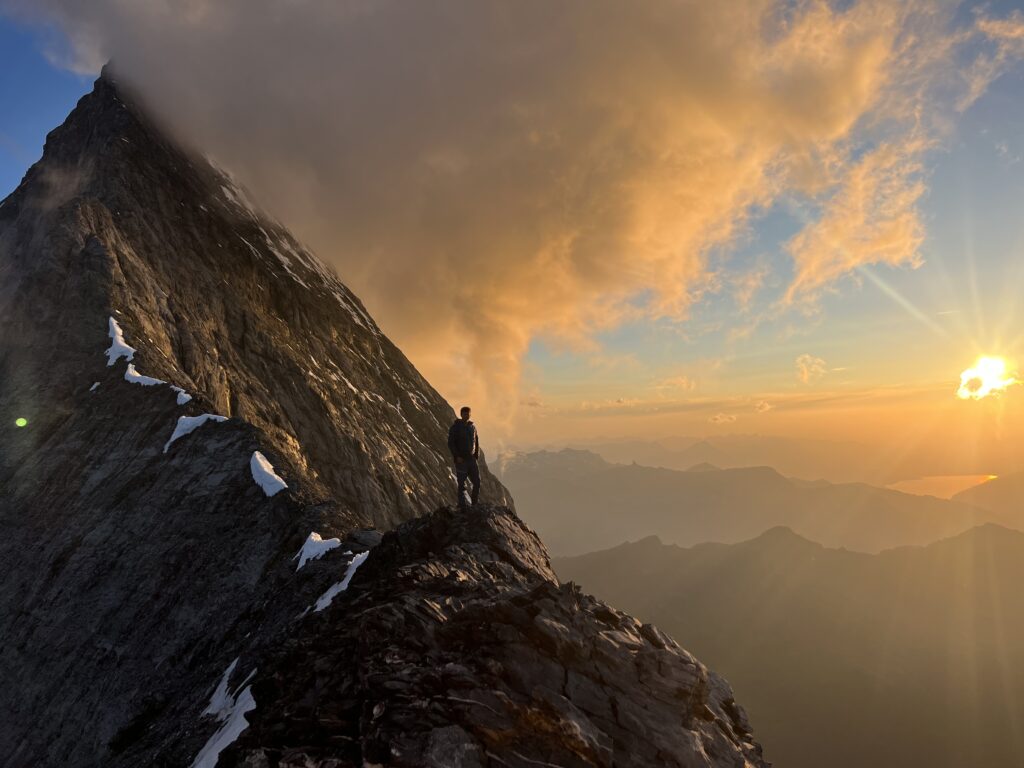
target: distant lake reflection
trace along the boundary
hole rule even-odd
[[[901,481],[887,485],[886,488],[916,495],[929,495],[941,498],[950,498],[957,493],[966,489],[995,479],[996,475],[961,475],[929,476]]]

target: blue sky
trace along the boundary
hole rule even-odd
[[[91,88],[92,78],[84,77],[53,67],[41,53],[37,38],[27,31],[0,17],[0,104],[4,105],[0,112],[0,196],[5,196],[17,186],[28,167],[40,157],[46,133],[60,124],[79,98]]]

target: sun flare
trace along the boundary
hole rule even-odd
[[[981,399],[993,394],[1001,393],[1011,386],[1020,383],[1015,377],[1007,373],[1007,363],[1004,358],[982,356],[976,361],[973,367],[964,370],[961,374],[957,396],[962,399]]]

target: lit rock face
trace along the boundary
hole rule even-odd
[[[262,454],[288,470],[303,500],[334,499],[339,520],[389,526],[431,509],[454,494],[445,437],[455,413],[379,329],[357,298],[280,225],[249,207],[241,190],[208,162],[168,141],[106,75],[47,141],[44,156],[0,207],[0,407],[5,427],[19,417],[28,418],[30,429],[0,431],[0,482],[16,493],[30,472],[34,490],[42,477],[81,478],[88,488],[123,470],[123,458],[68,467],[55,454],[79,455],[80,431],[109,416],[120,424],[114,443],[143,460],[168,441],[177,415],[219,414],[255,428]],[[487,471],[483,497],[504,504],[511,499]],[[108,356],[114,324],[133,354]],[[182,407],[179,389],[192,398]]]

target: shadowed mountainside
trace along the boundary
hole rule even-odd
[[[779,764],[796,768],[862,768],[902,768],[906,766],[1015,768],[1024,754],[1024,595],[1018,587],[1024,578],[1024,533],[988,524],[924,547],[902,547],[872,555],[821,547],[784,528],[775,528],[750,541],[731,545],[706,544],[684,549],[651,538],[582,556],[554,560],[558,575],[665,629],[728,678],[749,709],[766,749]]]

